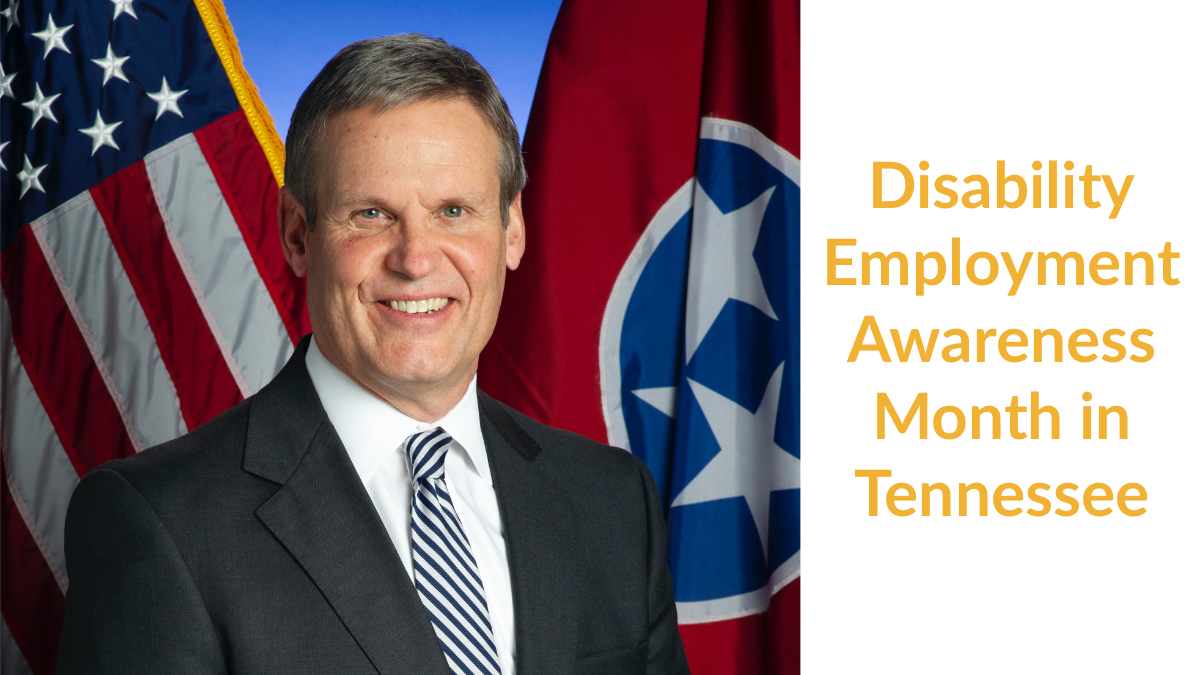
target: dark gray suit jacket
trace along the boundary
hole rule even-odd
[[[304,362],[307,336],[282,372],[260,392],[182,438],[91,471],[71,498],[65,529],[69,583],[58,673],[374,673],[449,674],[447,663],[419,597],[313,387]],[[687,673],[666,562],[664,521],[655,484],[645,466],[632,455],[538,423],[480,393],[480,418],[506,538],[514,603],[517,671],[523,674]]]

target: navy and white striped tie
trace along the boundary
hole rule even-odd
[[[405,441],[404,448],[410,463],[413,488],[411,520],[412,526],[413,568],[415,586],[441,643],[451,671],[457,675],[500,675],[497,653],[481,578],[466,535],[455,511],[446,485],[444,461],[452,439],[440,426],[411,436]]]

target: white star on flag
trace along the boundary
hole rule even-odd
[[[777,445],[774,438],[785,364],[781,363],[771,377],[757,412],[753,413],[731,400],[689,379],[692,390],[720,448],[719,452],[678,494],[672,503],[672,507],[738,497],[745,499],[758,531],[765,559],[768,554],[768,545],[770,494],[775,491],[800,488],[800,460]]]
[[[19,0],[13,0],[9,7],[2,11],[0,11],[0,16],[3,16],[7,20],[7,24],[5,28],[5,34],[15,25],[20,28],[19,9]]]
[[[111,78],[115,77],[125,82],[129,82],[126,76],[123,72],[123,64],[131,58],[128,56],[116,58],[110,42],[107,48],[107,53],[105,57],[101,59],[92,59],[91,61],[104,69],[104,78],[101,86],[106,85]]]
[[[5,97],[16,98],[13,92],[12,83],[16,76],[15,72],[11,74],[5,74],[2,65],[0,65],[0,99]]]
[[[33,129],[41,119],[46,118],[54,122],[58,121],[53,113],[50,109],[50,105],[62,94],[55,94],[49,97],[45,97],[40,89],[40,84],[35,84],[35,97],[21,105],[33,111],[33,119],[30,128]]]
[[[0,152],[2,152],[10,142],[9,141],[5,141],[0,144]],[[8,170],[1,157],[0,160],[0,170]]]
[[[38,178],[47,165],[43,165],[39,167],[33,167],[30,162],[27,154],[24,159],[24,168],[18,172],[17,177],[21,184],[21,192],[20,196],[23,197],[28,190],[32,188],[44,193],[44,190]]]
[[[727,214],[723,213],[697,182],[695,189],[688,274],[687,309],[685,323],[685,362],[689,362],[728,300],[739,300],[757,308],[773,320],[778,318],[770,304],[756,263],[752,256],[758,238],[766,208],[775,189],[771,187],[749,204]]]
[[[137,16],[132,7],[134,0],[111,0],[115,6],[113,18],[114,21],[123,13],[130,15],[136,20]]]
[[[93,156],[100,147],[106,145],[121,150],[115,142],[113,138],[113,131],[123,123],[119,121],[112,124],[105,124],[98,110],[93,127],[80,129],[78,130],[88,136],[92,139],[93,144],[91,153]]]
[[[678,387],[670,386],[666,387],[645,388],[630,391],[645,402],[669,417],[674,418],[677,410]]]
[[[48,57],[49,53],[55,49],[60,49],[69,54],[71,53],[65,44],[63,37],[73,26],[73,24],[61,27],[56,26],[52,15],[48,14],[47,23],[47,27],[42,31],[30,34],[34,37],[41,40],[45,43],[44,58]]]
[[[189,90],[174,91],[170,90],[165,76],[162,82],[162,87],[160,91],[156,93],[148,93],[149,97],[156,102],[158,106],[155,118],[157,120],[165,112],[171,112],[184,117],[178,105],[178,100]]]

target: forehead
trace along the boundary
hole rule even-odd
[[[487,119],[465,98],[429,99],[389,109],[372,106],[338,112],[330,116],[321,143],[320,152],[323,177],[331,180],[330,169],[336,174],[360,174],[365,170],[390,174],[440,168],[476,173],[482,170],[498,180],[499,139]]]

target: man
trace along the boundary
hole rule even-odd
[[[262,391],[180,439],[98,468],[81,482],[72,499],[65,532],[70,584],[58,669],[65,673],[687,673],[666,564],[664,524],[652,476],[634,456],[534,422],[476,390],[476,363],[497,319],[506,271],[520,264],[525,234],[520,195],[525,178],[515,125],[491,78],[467,53],[434,39],[408,34],[352,44],[328,63],[298,102],[287,140],[286,184],[280,194],[280,234],[290,267],[306,279],[312,328],[281,373]]]

